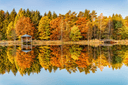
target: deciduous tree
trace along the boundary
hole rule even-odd
[[[16,33],[14,33],[15,31],[14,27],[14,23],[15,22],[11,21],[8,26],[6,31],[7,39],[11,40],[10,39],[12,40],[13,39],[17,38],[16,37]],[[15,36],[11,36],[14,35],[15,35]]]
[[[41,39],[46,39],[47,41],[50,37],[50,18],[49,20],[47,16],[43,16],[45,17],[42,17],[39,23],[38,29],[39,35],[40,40]]]
[[[20,36],[24,35],[25,34],[31,35],[34,39],[34,37],[35,27],[33,27],[33,23],[31,23],[31,21],[29,17],[25,18],[27,17],[23,17],[19,19],[16,24],[15,28],[17,36],[20,38]]]
[[[60,27],[61,19],[59,16],[58,18],[54,19],[50,22],[50,31],[51,35],[50,36],[50,40],[60,40],[61,38],[61,31]]]
[[[79,41],[80,38],[82,38],[80,31],[77,26],[74,25],[71,29],[71,32],[69,36],[70,37],[72,41]]]
[[[81,17],[83,18],[78,18],[78,20],[76,22],[76,27],[77,25],[80,30],[81,34],[83,38],[81,38],[85,40],[87,37],[88,28],[87,24],[88,20],[87,21],[86,17]]]

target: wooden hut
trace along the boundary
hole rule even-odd
[[[28,52],[32,50],[32,36],[26,34],[22,36],[21,37],[22,49],[21,47],[22,51],[23,51],[27,53]]]
[[[26,34],[22,36],[21,37],[21,41],[23,44],[26,43],[31,43],[32,45],[32,36]]]

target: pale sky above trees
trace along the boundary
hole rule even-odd
[[[91,11],[94,10],[96,11],[99,16],[102,12],[104,16],[108,16],[114,14],[112,13],[117,14],[115,13],[120,14],[124,17],[123,18],[128,15],[128,10],[127,12],[128,6],[128,0],[0,0],[0,11],[1,9],[5,11],[9,10],[7,11],[11,12],[14,7],[17,12],[18,12],[20,8],[26,9],[29,8],[31,10],[36,10],[41,11],[39,12],[43,15],[46,11],[48,13],[49,9],[51,12],[55,11],[58,15],[59,13],[63,14],[67,13],[69,10],[74,11],[77,13],[80,11],[85,11],[83,10],[87,9]]]

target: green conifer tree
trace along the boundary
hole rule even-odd
[[[2,38],[3,40],[7,39],[6,32],[8,25],[10,22],[9,20],[10,18],[8,10],[5,14],[5,18],[3,22],[2,34]]]
[[[14,8],[10,14],[10,20],[8,21],[14,21],[17,14],[15,10]]]
[[[44,16],[47,16],[47,13],[45,11]]]
[[[53,19],[57,18],[57,15],[54,11],[53,14]]]
[[[52,20],[52,14],[50,10],[47,15],[50,20]]]
[[[4,16],[4,11],[2,10],[0,10],[0,41],[2,37],[3,26],[5,15]]]

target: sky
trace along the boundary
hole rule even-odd
[[[65,69],[61,70],[58,69],[55,73],[53,72],[50,73],[42,68],[40,73],[36,74],[38,73],[30,74],[30,76],[27,75],[27,74],[22,77],[19,72],[18,72],[15,77],[14,75],[11,71],[8,75],[7,71],[4,75],[0,75],[0,85],[128,85],[128,75],[127,77],[128,73],[128,69],[127,67],[123,65],[121,69],[113,70],[111,69],[113,68],[104,67],[103,71],[100,71],[100,69],[96,69],[98,70],[94,73],[90,72],[90,73],[86,75],[85,72],[81,72],[81,73],[78,71],[77,70],[74,74],[73,71],[70,75]]]
[[[83,11],[84,13],[85,9],[91,10],[90,11],[94,10],[96,11],[98,16],[101,14],[99,13],[103,13],[104,16],[112,16],[113,12],[114,14],[118,13],[116,14],[121,14],[124,19],[128,14],[128,0],[0,0],[0,10],[8,11],[11,12],[15,7],[16,12],[18,12],[20,8],[25,9],[29,8],[27,9],[35,11],[37,10],[40,11],[41,16],[42,14],[43,16],[45,12],[48,13],[49,9],[52,13],[54,10],[57,14],[61,13],[59,14],[66,14],[70,9],[73,12],[80,13],[78,12]]]

